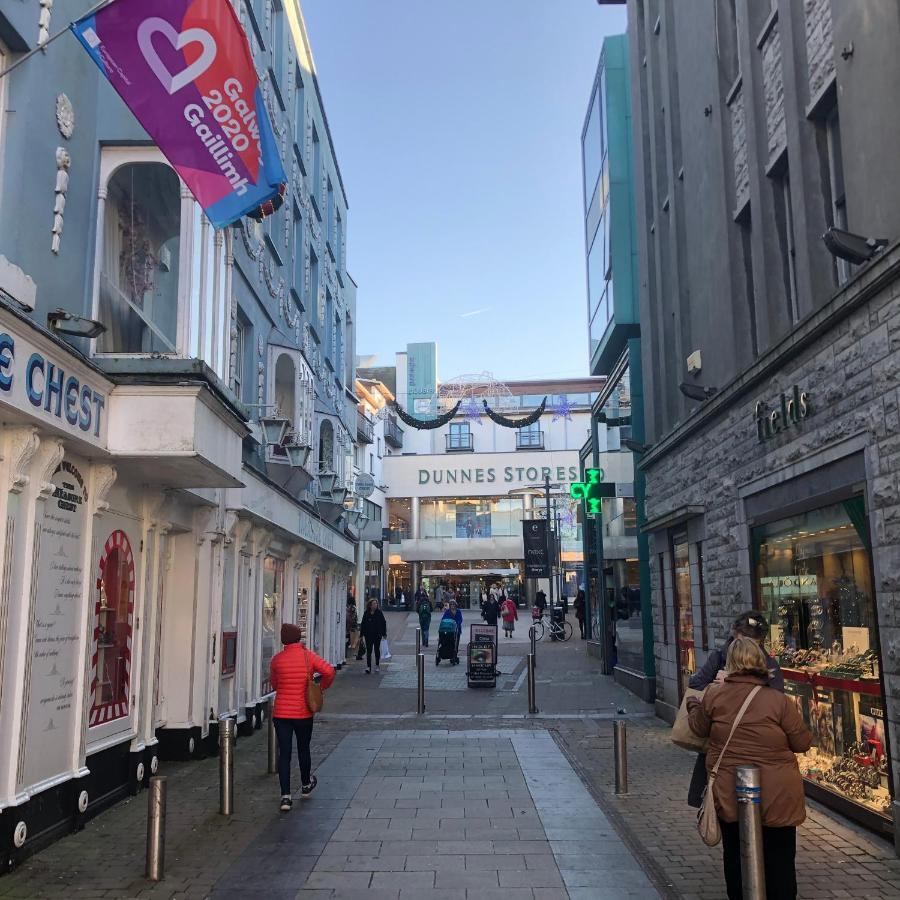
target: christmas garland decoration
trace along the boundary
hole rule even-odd
[[[405,424],[416,429],[425,430],[435,429],[447,424],[452,420],[457,413],[461,404],[461,400],[447,412],[434,419],[422,420],[411,415],[394,402],[390,404],[392,409]]]
[[[506,417],[496,412],[489,407],[486,400],[482,401],[486,413],[489,418],[497,424],[506,428],[517,429],[529,426],[537,422],[545,411],[547,400],[546,395],[538,408],[528,415],[520,419],[516,420]]]

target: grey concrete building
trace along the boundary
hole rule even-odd
[[[900,488],[899,484],[900,286],[900,182],[894,172],[900,120],[893,98],[900,81],[900,9],[896,3],[768,0],[628,0],[647,449],[643,457],[651,550],[658,712],[673,718],[691,672],[726,641],[735,615],[753,607],[766,617],[768,645],[785,670],[787,688],[815,733],[815,748],[800,760],[810,794],[877,829],[891,832],[900,771],[900,634],[896,593],[900,588]],[[856,266],[830,253],[821,237],[831,227],[889,241],[887,248]]]

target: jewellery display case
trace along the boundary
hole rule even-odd
[[[794,702],[813,735],[813,747],[797,758],[810,795],[877,830],[892,832],[889,759],[873,584],[864,517],[859,515],[859,498],[766,524],[753,530],[758,604],[769,620],[768,650],[778,661],[784,674],[786,695]]]

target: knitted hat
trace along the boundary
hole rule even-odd
[[[288,623],[282,623],[280,635],[282,644],[286,645],[299,642],[302,637],[302,631],[300,627],[294,624]]]

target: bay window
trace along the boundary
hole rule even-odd
[[[232,268],[231,231],[214,229],[193,197],[157,149],[150,147],[104,148],[101,161],[94,283],[94,315],[107,329],[93,344],[97,356],[156,355],[203,359],[223,380],[228,374],[231,334],[230,303]]]

